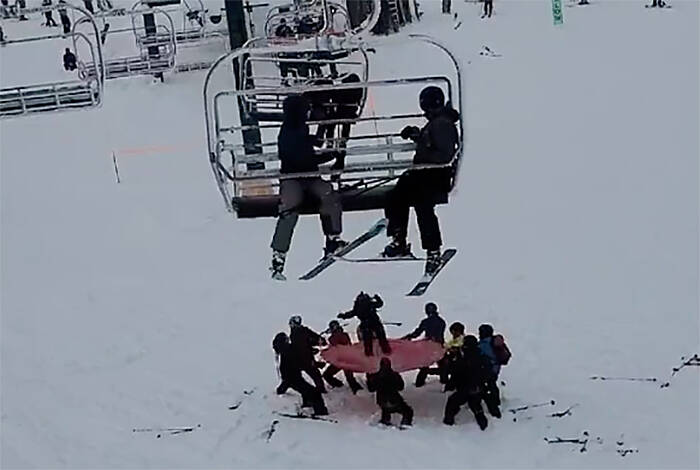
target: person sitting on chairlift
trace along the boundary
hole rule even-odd
[[[63,66],[66,71],[72,71],[76,70],[77,66],[77,60],[75,54],[67,47],[63,56]]]
[[[320,203],[319,210],[323,232],[326,236],[324,256],[328,256],[348,244],[339,237],[342,232],[342,209],[339,195],[329,182],[317,176],[281,178],[279,191],[280,197],[279,216],[271,245],[273,253],[271,269],[273,279],[285,280],[283,273],[286,256],[299,215],[300,208],[306,196],[311,196]],[[299,173],[315,173],[319,171],[319,164],[333,160],[342,155],[336,152],[317,153],[314,148],[315,137],[309,134],[307,122],[310,112],[310,104],[305,97],[298,95],[287,96],[283,103],[283,121],[278,137],[278,153],[281,164],[281,175]]]
[[[395,186],[387,196],[385,211],[388,220],[387,235],[393,239],[384,249],[383,256],[388,257],[411,256],[410,246],[406,241],[410,206],[415,207],[423,250],[427,251],[425,274],[431,275],[439,268],[441,261],[441,248],[442,242],[439,224],[434,208],[440,195],[449,191],[452,169],[446,166],[441,168],[409,169],[400,176]],[[416,142],[416,150],[413,160],[413,165],[448,165],[452,160],[459,145],[459,135],[455,124],[459,119],[459,114],[449,103],[445,104],[445,97],[441,88],[434,86],[429,86],[420,91],[419,104],[429,122],[421,129],[415,126],[406,126],[401,132],[401,137]]]

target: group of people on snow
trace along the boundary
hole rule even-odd
[[[317,118],[334,119],[357,119],[363,91],[359,88],[312,92],[305,95],[289,95],[283,102],[283,120],[278,137],[278,154],[281,165],[281,175],[291,175],[280,180],[280,198],[279,215],[271,246],[273,251],[271,269],[273,279],[284,279],[283,271],[293,232],[298,219],[300,206],[307,196],[317,199],[323,232],[326,238],[324,256],[329,256],[346,246],[347,242],[341,238],[342,228],[342,208],[339,195],[330,182],[316,175],[320,164],[334,160],[333,170],[342,171],[346,154],[344,143],[350,135],[350,123],[341,125],[339,144],[332,149],[319,149],[326,143],[334,142],[335,125],[320,125],[315,136],[311,134],[308,121],[313,112]],[[410,206],[415,207],[423,250],[427,251],[425,273],[432,273],[439,267],[442,241],[439,222],[434,209],[441,195],[449,191],[452,170],[449,166],[459,146],[459,136],[456,124],[460,116],[445,99],[442,88],[428,85],[419,95],[419,105],[428,121],[423,127],[407,126],[400,132],[401,138],[415,142],[416,148],[413,163],[417,165],[444,165],[439,167],[410,170],[403,173],[387,197],[384,210],[388,220],[387,233],[391,240],[382,253],[384,257],[402,257],[412,254],[407,239]],[[359,77],[350,75],[344,83],[360,82]],[[330,103],[330,108],[322,108],[316,103]],[[294,173],[304,174],[294,178]]]
[[[482,404],[492,417],[501,418],[499,389],[497,383],[501,367],[509,362],[511,354],[502,335],[495,334],[491,324],[481,324],[478,329],[478,337],[467,333],[464,323],[454,322],[449,327],[450,339],[445,340],[446,321],[441,317],[436,303],[428,302],[425,306],[425,317],[415,330],[401,337],[405,342],[423,336],[425,340],[437,343],[444,348],[444,356],[437,361],[436,369],[427,365],[419,369],[415,382],[416,387],[423,387],[429,374],[438,375],[445,393],[450,392],[444,408],[443,423],[452,426],[462,406],[467,405],[474,415],[479,428],[483,430],[489,425]],[[295,314],[289,321],[290,333],[280,332],[274,337],[273,348],[278,357],[281,382],[277,389],[277,394],[283,394],[291,388],[302,395],[302,408],[312,407],[314,415],[328,415],[328,410],[322,395],[327,393],[325,383],[334,388],[344,385],[336,376],[342,369],[329,363],[321,374],[320,370],[325,364],[315,359],[320,348],[352,345],[351,338],[337,319],[331,320],[327,330],[319,334],[303,324],[302,318]],[[356,297],[352,310],[338,314],[339,319],[357,318],[360,322],[357,331],[358,340],[362,342],[364,354],[371,357],[374,353],[373,343],[376,339],[381,352],[378,370],[365,374],[367,392],[376,393],[376,402],[381,411],[380,423],[390,426],[392,413],[401,414],[401,425],[412,425],[414,411],[401,394],[405,387],[404,379],[392,366],[392,350],[386,336],[383,323],[377,312],[384,302],[379,295],[372,296],[363,292]],[[354,395],[364,388],[351,371],[343,370],[345,379]],[[314,385],[305,380],[301,373],[308,375]]]

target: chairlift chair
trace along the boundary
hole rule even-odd
[[[35,12],[44,13],[66,8],[86,17],[86,23],[90,28],[89,35],[75,30],[68,34],[54,34],[21,38],[4,41],[3,47],[42,41],[67,39],[72,41],[74,48],[78,45],[86,45],[93,65],[94,73],[89,77],[46,83],[7,87],[0,88],[0,118],[4,119],[43,113],[50,113],[93,108],[101,105],[104,91],[105,67],[99,38],[97,25],[93,17],[85,9],[66,3],[31,9]]]
[[[285,84],[254,75],[258,69],[254,62],[263,62],[283,54],[306,54],[314,51],[330,52],[334,50],[310,47],[309,43],[284,46],[256,43],[255,47],[243,47],[220,58],[210,69],[204,84],[205,116],[210,164],[227,209],[241,218],[273,217],[278,214],[280,181],[288,178],[331,177],[338,187],[344,211],[363,211],[384,208],[387,194],[403,171],[439,168],[450,168],[452,172],[450,190],[454,187],[463,149],[463,117],[457,122],[460,138],[458,149],[449,164],[413,165],[414,143],[400,138],[400,132],[406,125],[420,125],[425,121],[416,101],[420,90],[429,85],[441,86],[449,101],[459,108],[462,102],[461,71],[455,56],[443,45],[428,36],[410,35],[411,40],[431,47],[446,56],[450,69],[447,74],[398,76],[371,80],[365,75],[359,83],[336,83],[329,85],[318,85],[311,81],[297,81]],[[251,114],[251,102],[258,111],[272,106],[276,113],[284,97],[295,94],[323,93],[359,89],[363,91],[363,104],[359,115],[351,119],[328,118],[309,122],[312,131],[320,126],[353,124],[349,138],[327,138],[319,152],[346,151],[346,163],[341,170],[322,165],[318,172],[286,174],[280,172],[276,138],[281,124],[277,118]],[[405,46],[406,37],[400,41],[383,40],[370,43],[347,40],[342,49],[354,55],[370,58],[369,70],[373,69],[373,58],[366,49],[381,50]],[[307,199],[300,208],[300,214],[318,213],[318,201]],[[436,203],[446,203],[449,195],[445,192]],[[251,63],[252,75],[240,74]],[[371,94],[374,102],[367,106],[364,101]]]
[[[131,18],[131,28],[124,28],[105,31],[100,34],[106,34],[107,38],[116,34],[132,34],[135,40],[136,52],[131,55],[108,59],[104,60],[105,76],[106,80],[146,75],[159,76],[175,69],[176,46],[173,23],[170,15],[166,12],[157,8],[128,9],[125,14]],[[79,55],[78,66],[81,78],[88,81],[96,72],[95,62],[81,60]],[[77,31],[83,25],[91,21],[91,17],[83,16],[74,23],[73,31]],[[153,15],[155,27],[147,25],[142,19],[143,15]],[[104,20],[109,17],[110,13],[95,15]]]

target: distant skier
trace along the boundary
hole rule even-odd
[[[0,24],[0,44],[3,44],[4,46],[5,41],[5,37],[4,33],[2,29],[2,27]]]
[[[67,12],[65,8],[59,8],[58,10],[61,22],[63,27],[63,31],[64,35],[70,34],[71,30],[71,22]],[[65,5],[65,0],[59,0],[59,5]]]
[[[92,14],[94,15],[95,12],[93,2],[92,0],[83,0],[85,8],[88,11]]]
[[[289,38],[294,37],[294,31],[287,23],[286,18],[280,19],[280,23],[275,30],[275,36],[281,38]]]
[[[462,405],[467,404],[473,413],[481,430],[487,429],[488,421],[484,413],[481,401],[485,401],[491,415],[500,419],[501,414],[498,404],[491,395],[485,394],[486,382],[492,378],[490,362],[479,350],[478,341],[472,334],[465,337],[461,356],[454,365],[446,390],[457,390],[449,396],[446,403],[443,423],[449,425],[453,425],[456,417]]]
[[[376,392],[376,402],[379,406],[381,410],[381,416],[380,423],[387,425],[391,425],[391,413],[400,413],[402,417],[401,425],[408,426],[412,425],[413,415],[413,410],[405,401],[399,392],[404,389],[404,382],[400,374],[392,369],[390,358],[384,357],[380,359],[380,367],[378,372],[367,375],[367,387],[369,392]]]
[[[666,8],[667,6],[666,2],[663,0],[653,0],[652,4],[650,5],[649,6],[649,7],[653,7]]]
[[[363,341],[365,356],[373,356],[373,342],[376,337],[381,349],[384,354],[391,354],[391,348],[387,340],[383,324],[376,310],[384,305],[383,301],[379,295],[370,296],[361,291],[355,299],[352,310],[347,312],[338,314],[338,318],[345,319],[349,319],[356,316],[360,321],[359,330]]]
[[[77,66],[77,59],[74,53],[68,48],[66,48],[63,57],[63,66],[66,71],[72,71],[76,70]]]
[[[431,274],[440,267],[442,241],[438,219],[434,211],[437,196],[449,190],[451,168],[433,168],[435,169],[409,170],[400,175],[395,187],[388,193],[385,211],[388,222],[387,233],[393,240],[386,246],[383,253],[384,257],[398,257],[411,255],[410,246],[406,242],[409,218],[409,209],[412,204],[416,212],[423,250],[427,250],[426,274]],[[420,106],[429,122],[421,129],[414,126],[407,126],[401,132],[401,137],[416,142],[416,150],[413,160],[413,164],[448,164],[453,158],[458,146],[458,133],[455,123],[459,118],[459,113],[445,102],[444,92],[438,87],[430,85],[421,91],[419,99]]]
[[[446,323],[439,315],[438,308],[436,304],[432,302],[428,302],[425,306],[425,313],[427,317],[421,321],[417,328],[412,332],[402,337],[402,339],[412,339],[416,338],[422,334],[425,334],[425,338],[443,345],[444,343],[444,332],[446,327]],[[422,367],[419,371],[416,377],[415,387],[420,387],[424,386],[428,375],[430,371],[430,367]],[[447,382],[446,369],[442,358],[438,363],[438,372],[442,384]]]
[[[445,14],[451,14],[451,0],[442,0],[442,13]]]
[[[281,332],[275,336],[273,343],[273,349],[279,357],[279,370],[283,383],[285,386],[282,390],[282,384],[277,390],[277,394],[284,394],[288,387],[302,394],[302,407],[313,407],[314,415],[327,415],[328,411],[321,394],[316,388],[304,380],[301,374],[302,368],[301,362],[296,352],[290,343],[289,339],[285,333]]]
[[[345,332],[340,324],[336,319],[329,322],[330,338],[329,336],[328,343],[332,346],[350,345],[351,341],[350,336]],[[342,369],[340,369],[330,363],[322,375],[326,382],[333,387],[340,387],[343,385],[341,381],[334,376]],[[355,394],[363,388],[357,381],[351,371],[343,371],[347,382],[350,387],[353,394]]]
[[[46,22],[45,26],[50,27],[56,27],[58,26],[53,17],[53,12],[51,11],[45,11],[44,14],[46,21]],[[42,0],[42,6],[46,7],[50,7],[52,4],[52,0]]]
[[[332,185],[320,177],[289,178],[281,180],[279,192],[280,196],[279,216],[271,245],[273,252],[271,268],[273,279],[284,280],[283,272],[286,256],[290,246],[293,232],[299,216],[299,210],[307,194],[320,201],[319,211],[323,230],[326,237],[324,256],[328,256],[347,244],[340,236],[342,229],[342,209],[339,196],[333,189]],[[306,122],[310,111],[308,100],[301,96],[293,95],[286,98],[283,103],[283,121],[278,137],[278,151],[282,175],[294,173],[313,173],[319,171],[319,164],[338,158],[338,154],[334,152],[319,154],[314,149],[315,138],[309,134],[309,128]]]
[[[28,19],[24,13],[24,11],[26,8],[26,0],[17,0],[16,2],[16,6],[18,10],[19,16],[19,21],[28,21]]]
[[[481,18],[488,17],[490,18],[492,16],[493,8],[493,0],[483,0],[484,2],[484,7],[483,14]]]
[[[318,351],[317,347],[326,345],[325,339],[315,332],[302,324],[302,317],[295,315],[289,319],[290,333],[289,337],[292,345],[296,352],[300,362],[301,369],[309,375],[320,393],[326,393],[325,386],[320,372],[315,360],[315,356]]]

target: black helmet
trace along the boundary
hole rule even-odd
[[[462,348],[465,350],[475,349],[478,348],[478,341],[476,337],[472,335],[468,335],[466,336],[465,336]]]
[[[494,331],[492,326],[489,324],[483,324],[479,326],[479,337],[482,338],[487,338],[493,336]]]
[[[273,350],[278,354],[282,351],[283,347],[289,343],[289,339],[286,333],[280,331],[274,338],[272,344]]]
[[[329,323],[328,328],[329,326],[329,331],[332,332],[338,331],[342,329],[340,323],[336,320],[331,320]]]
[[[419,96],[419,100],[420,108],[425,112],[433,111],[444,106],[445,102],[445,97],[442,89],[436,86],[428,86],[422,90]]]
[[[428,302],[425,306],[425,313],[430,316],[439,314],[438,313],[438,308],[436,304],[432,302]]]
[[[290,317],[289,322],[289,326],[293,328],[298,327],[302,325],[302,317],[298,315],[294,315]]]
[[[380,368],[385,370],[387,369],[391,369],[391,360],[387,357],[382,357],[379,364]]]
[[[449,330],[451,333],[459,335],[463,335],[465,331],[465,325],[460,322],[455,322],[450,325]]]

